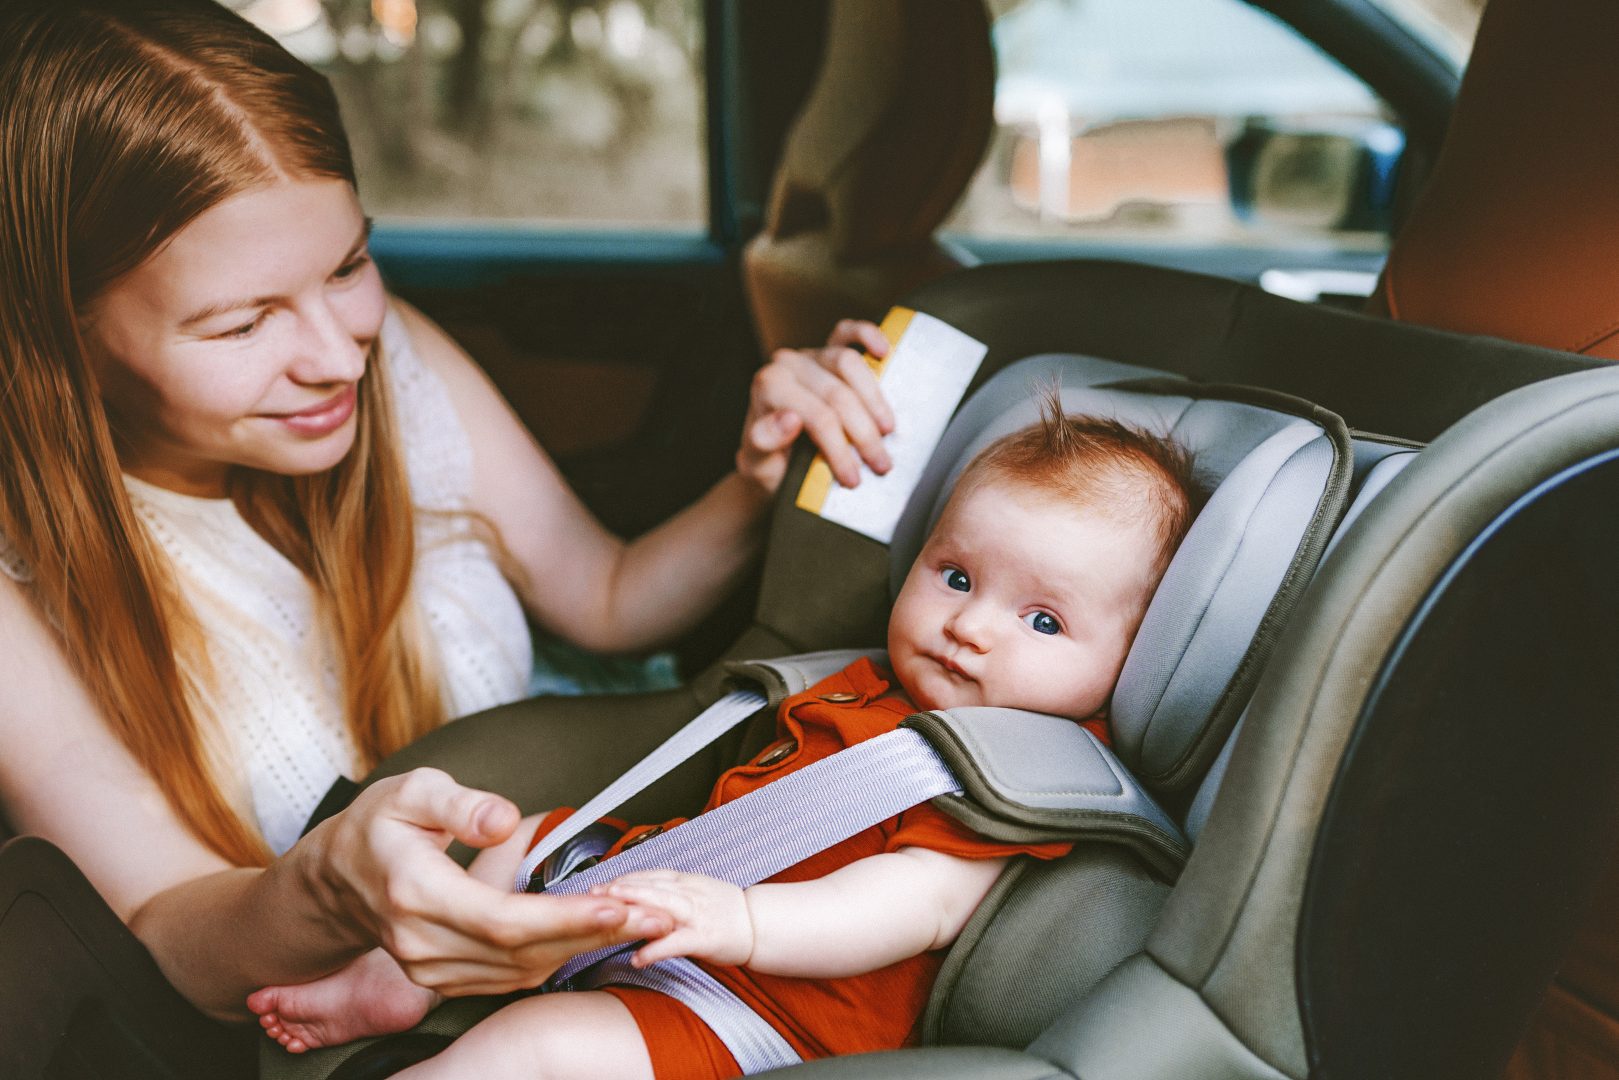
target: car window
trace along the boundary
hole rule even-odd
[[[378,218],[502,222],[706,232],[707,208],[702,61],[702,0],[226,0],[332,79],[342,105],[367,209]]]
[[[1319,243],[1326,237],[1336,249],[1382,250],[1386,246],[1395,172],[1405,139],[1395,116],[1365,84],[1285,23],[1239,0],[998,0],[991,4],[997,69],[995,131],[988,156],[945,229],[963,238],[1100,238],[1179,243]],[[1446,0],[1382,0],[1389,7],[1437,26],[1427,9]]]

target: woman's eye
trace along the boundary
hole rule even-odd
[[[1038,633],[1049,635],[1055,635],[1061,633],[1061,626],[1056,617],[1047,612],[1041,611],[1033,611],[1023,617],[1023,621]]]
[[[370,262],[370,254],[362,254],[339,268],[333,275],[333,280],[344,281],[352,277],[356,274]]]
[[[966,573],[956,568],[944,568],[941,573],[945,584],[953,590],[965,592],[970,591],[970,581]]]
[[[243,338],[251,335],[262,324],[265,313],[261,313],[248,322],[213,336],[224,339]]]

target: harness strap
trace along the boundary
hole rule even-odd
[[[633,968],[628,951],[611,956],[582,974],[574,981],[578,989],[594,989],[608,985],[636,986],[654,990],[686,1005],[718,1037],[732,1055],[744,1076],[801,1063],[802,1058],[779,1032],[726,987],[686,957],[665,960],[644,969]]]
[[[641,970],[632,965],[629,950],[618,951],[583,971],[563,985],[547,985],[546,990],[590,990],[609,985],[635,986],[654,990],[685,1004],[711,1029],[732,1054],[745,1076],[802,1062],[800,1057],[782,1035],[724,986],[688,958],[674,958]],[[582,865],[592,864],[616,842],[618,831],[599,823],[579,832],[539,868],[548,890]]]
[[[545,891],[559,895],[581,893],[598,884],[644,869],[670,869],[703,874],[746,888],[915,805],[939,795],[960,792],[960,784],[924,737],[914,730],[901,728],[861,743],[809,765],[606,860],[545,885]],[[651,987],[689,1006],[725,1044],[746,1076],[800,1060],[778,1032],[721,984],[684,957],[638,970],[629,965],[630,945],[601,949],[572,958],[546,983],[546,990],[589,988],[615,983]],[[588,860],[595,835],[572,844],[561,865],[579,865]]]
[[[961,785],[921,733],[902,727],[863,742],[811,764],[567,878],[545,891],[560,895],[584,893],[592,886],[643,870],[666,869],[703,874],[746,888],[934,796],[961,791]],[[560,982],[626,946],[613,946],[578,955],[560,968],[551,981]]]
[[[519,892],[528,891],[536,868],[583,829],[589,826],[765,706],[768,700],[757,691],[744,689],[728,693],[706,709],[606,788],[563,821],[526,855],[516,875],[515,889]]]

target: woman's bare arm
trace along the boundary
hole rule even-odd
[[[8,680],[0,701],[0,804],[15,829],[47,838],[65,851],[153,953],[164,972],[193,1003],[220,1018],[245,1018],[244,996],[261,985],[305,981],[329,972],[379,942],[393,952],[415,979],[447,993],[500,992],[536,984],[572,952],[643,933],[644,926],[625,926],[622,904],[520,896],[474,881],[442,853],[452,835],[480,847],[504,840],[518,824],[517,809],[504,799],[458,786],[443,774],[425,769],[369,787],[350,809],[323,824],[267,870],[235,868],[200,844],[178,820],[157,788],[103,723],[48,627],[18,585],[0,576],[0,654],[8,657]]]
[[[832,384],[841,382],[810,359],[772,370],[769,387],[757,388],[743,453],[749,472],[731,472],[694,504],[630,544],[606,531],[571,491],[557,469],[484,374],[435,324],[403,303],[395,302],[422,359],[444,379],[454,406],[474,444],[475,478],[472,507],[492,521],[528,580],[518,583],[526,606],[544,625],[582,646],[601,651],[629,651],[666,642],[698,622],[743,575],[759,545],[764,510],[780,480],[777,459],[812,417],[817,440],[845,439],[840,468],[852,476],[858,464],[851,443],[875,466],[887,467],[879,427],[892,424],[864,362],[849,367],[866,397]],[[849,324],[851,339],[865,343],[869,324]],[[782,427],[778,411],[790,408],[806,415]],[[880,352],[886,345],[878,335],[869,346]]]

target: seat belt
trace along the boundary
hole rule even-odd
[[[963,787],[924,736],[913,729],[899,728],[842,750],[761,787],[545,888],[553,896],[586,892],[592,887],[641,870],[668,869],[702,874],[746,888],[911,807],[942,794],[959,793]],[[559,969],[550,982],[560,985],[587,967],[628,946],[611,946],[574,957]]]
[[[566,896],[643,869],[671,869],[707,875],[746,888],[933,796],[960,791],[962,787],[925,738],[911,729],[897,729],[825,758],[595,865],[569,873],[611,847],[612,831],[590,828],[605,814],[766,704],[761,695],[743,690],[722,698],[551,832],[525,859],[517,880],[518,891],[540,890]],[[547,991],[591,989],[610,984],[644,986],[682,1002],[708,1026],[728,1049],[746,1076],[800,1062],[800,1057],[775,1028],[695,963],[682,957],[637,970],[629,961],[634,945],[620,945],[582,954],[565,963],[542,987]],[[545,863],[548,873],[541,883],[533,883],[533,871]],[[825,797],[829,788],[841,794],[835,801]]]
[[[536,868],[575,836],[768,704],[766,697],[757,691],[742,688],[724,695],[563,821],[526,855],[516,872],[515,891],[528,892]]]

